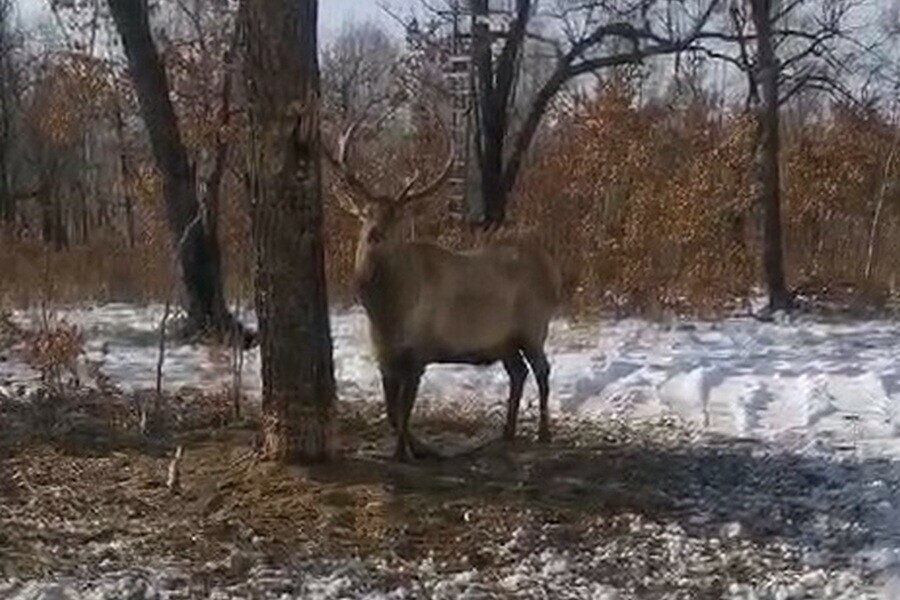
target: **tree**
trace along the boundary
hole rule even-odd
[[[323,219],[319,121],[319,74],[317,52],[317,2],[313,0],[245,0],[241,17],[246,36],[244,65],[251,130],[250,151],[251,157],[250,180],[253,228],[256,251],[256,305],[259,322],[263,387],[263,446],[266,457],[282,460],[318,461],[328,457],[333,436],[335,387],[324,268]]]
[[[167,222],[176,248],[180,248],[178,259],[187,303],[188,331],[233,335],[241,331],[240,326],[227,310],[223,291],[221,259],[214,216],[207,212],[215,207],[204,206],[198,198],[195,168],[189,160],[170,95],[170,89],[164,66],[151,36],[147,2],[143,0],[108,0],[116,27],[122,39],[142,116],[150,138],[152,153],[162,177]]]
[[[11,226],[15,218],[15,201],[12,183],[12,156],[14,135],[12,130],[14,90],[12,56],[13,45],[12,34],[12,2],[8,0],[0,0],[0,220],[4,225]]]
[[[761,90],[759,105],[757,109],[758,145],[757,157],[758,179],[757,190],[759,203],[762,209],[763,230],[763,268],[769,295],[769,308],[773,310],[789,309],[793,302],[785,281],[781,213],[779,155],[780,151],[779,132],[779,68],[773,45],[772,30],[773,0],[751,0],[752,18],[757,35],[757,81]]]
[[[383,29],[373,22],[346,24],[334,41],[329,44],[322,53],[322,75],[323,103],[342,120],[347,120],[358,114],[377,98],[385,96],[391,83],[392,70],[397,61],[399,53],[395,43]]]
[[[505,219],[508,198],[516,183],[526,154],[545,114],[556,96],[569,84],[583,75],[618,66],[638,64],[649,57],[673,53],[687,49],[700,35],[720,0],[696,2],[699,12],[691,14],[684,9],[685,5],[667,0],[642,0],[638,2],[593,1],[562,5],[558,13],[538,13],[538,0],[515,0],[511,21],[501,39],[492,31],[488,0],[467,0],[474,17],[472,35],[472,58],[474,65],[475,119],[475,156],[479,166],[481,206],[473,207],[475,215],[485,227],[500,226]],[[553,57],[549,75],[526,104],[521,125],[515,132],[510,129],[525,45],[528,39],[540,45]],[[550,20],[556,25],[546,29],[562,31],[562,37],[543,34],[538,24]],[[685,31],[679,35],[679,21]]]
[[[853,43],[844,24],[861,4],[847,0],[830,0],[824,3],[797,0],[784,4],[771,0],[746,0],[732,5],[721,33],[708,35],[701,49],[710,56],[735,66],[745,75],[747,83],[747,107],[753,113],[756,123],[756,196],[761,215],[762,269],[768,292],[770,311],[789,309],[793,304],[793,296],[786,282],[781,210],[780,133],[780,111],[783,106],[803,92],[816,91],[854,100],[843,79],[853,71],[854,53],[840,54],[841,41]]]

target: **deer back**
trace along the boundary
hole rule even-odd
[[[505,356],[511,346],[526,344],[543,345],[549,321],[556,309],[559,298],[558,274],[550,258],[539,248],[518,244],[497,245],[466,252],[453,252],[430,243],[403,243],[368,255],[366,264],[359,265],[357,284],[360,298],[370,319],[373,343],[379,358],[412,352],[422,362],[456,361],[489,362]]]

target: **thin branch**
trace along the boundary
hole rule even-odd
[[[867,257],[864,274],[865,280],[870,280],[874,256],[874,249],[876,236],[885,199],[887,192],[889,178],[900,139],[900,128],[894,122],[895,133],[894,138],[883,168],[882,179],[877,202],[870,230],[867,252]]]

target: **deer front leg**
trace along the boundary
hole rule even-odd
[[[421,375],[417,370],[410,368],[405,370],[400,382],[399,390],[397,396],[397,444],[394,457],[403,462],[415,456],[414,446],[417,445],[409,431],[409,422]]]
[[[384,367],[381,372],[387,417],[393,431],[397,432],[397,412],[398,396],[400,385],[400,378],[397,373]]]
[[[422,367],[401,363],[397,363],[388,368],[382,370],[382,378],[389,421],[397,437],[397,441],[394,455],[396,459],[404,461],[414,458],[436,458],[440,457],[439,453],[415,437],[409,430],[409,422],[423,371]]]
[[[507,417],[504,429],[504,439],[512,442],[515,438],[518,414],[524,386],[528,372],[527,367],[518,350],[515,353],[503,360],[504,367],[508,374],[510,381],[510,388],[507,406]]]
[[[409,430],[409,422],[412,409],[414,405],[422,374],[422,370],[418,370],[409,376],[406,385],[402,390],[401,397],[403,414],[405,414],[405,435],[407,448],[414,458],[421,459],[437,459],[441,458],[440,453],[411,434]]]

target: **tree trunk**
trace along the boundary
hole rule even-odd
[[[151,36],[146,0],[109,0],[109,6],[123,43],[142,116],[148,131],[155,162],[162,176],[167,222],[177,250],[187,304],[189,331],[208,331],[216,333],[234,333],[235,323],[226,307],[223,291],[220,254],[217,232],[206,226],[206,218],[196,219],[203,209],[198,200],[194,170],[190,163],[180,134],[164,68]]]
[[[129,159],[128,152],[125,141],[124,128],[124,121],[121,110],[121,107],[117,106],[115,114],[117,139],[119,154],[119,172],[125,211],[126,227],[126,234],[129,248],[135,248],[135,225],[133,204],[133,198],[131,192],[131,182],[132,176]]]
[[[772,0],[751,0],[753,21],[757,35],[757,48],[758,68],[756,76],[761,94],[761,100],[756,110],[758,131],[757,148],[757,193],[762,212],[763,271],[768,289],[770,310],[789,309],[792,305],[792,296],[786,285],[784,269],[783,242],[780,210],[779,135],[779,67],[772,40]]]
[[[14,196],[12,191],[10,161],[12,136],[11,131],[11,104],[10,100],[11,84],[10,79],[11,71],[7,40],[8,32],[10,7],[4,4],[0,9],[0,221],[9,228],[14,224],[15,214]]]
[[[253,229],[256,251],[256,306],[259,320],[263,387],[263,446],[266,457],[286,461],[316,461],[328,458],[333,440],[335,388],[324,269],[323,220],[318,115],[319,79],[316,36],[317,4],[316,0],[247,0],[241,11],[246,31],[245,72],[251,121],[251,191],[253,202]]]

